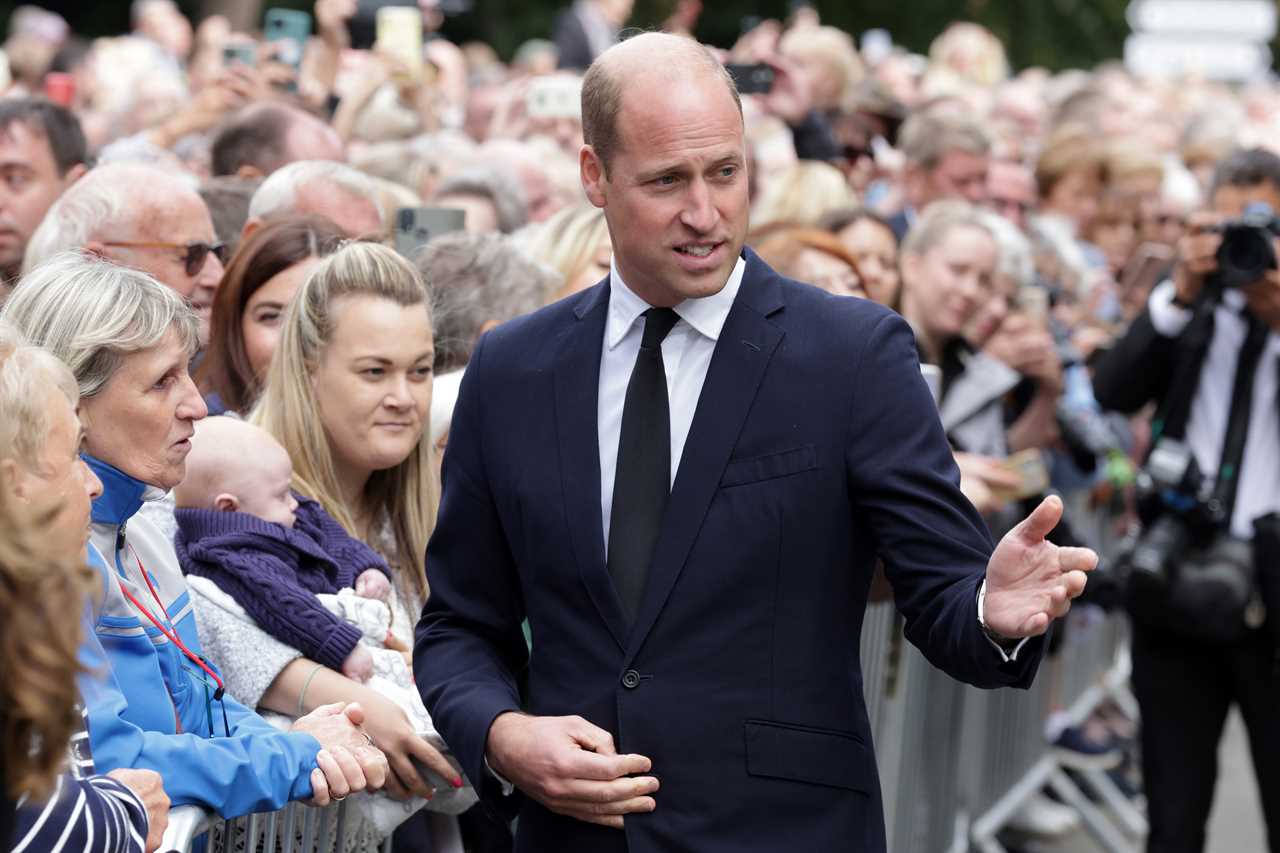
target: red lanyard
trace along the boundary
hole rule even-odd
[[[168,628],[128,591],[121,578],[117,577],[120,588],[125,597],[172,643],[193,663],[206,673],[218,686],[214,699],[221,700],[226,688],[222,680],[204,660],[190,651],[177,634],[176,628]],[[172,626],[172,621],[147,572],[133,548],[129,545],[130,550],[146,584],[166,621]]]

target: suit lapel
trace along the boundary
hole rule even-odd
[[[626,642],[626,666],[633,660],[651,630],[683,568],[774,351],[785,333],[766,318],[783,307],[778,277],[750,250],[746,250],[747,268],[740,289],[717,342],[681,458],[637,618]]]
[[[605,325],[608,313],[609,291],[606,278],[575,310],[576,322],[564,333],[554,369],[556,418],[562,486],[570,535],[581,578],[592,600],[619,647],[623,649],[627,628],[621,606],[606,567],[600,502],[601,480],[599,460],[598,411],[599,372]]]

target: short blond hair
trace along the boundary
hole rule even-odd
[[[147,274],[82,252],[66,252],[50,259],[24,276],[5,304],[0,317],[14,325],[34,345],[47,349],[71,369],[82,397],[93,397],[107,384],[127,355],[155,347],[172,331],[191,357],[198,349],[198,319],[182,297]]]
[[[48,351],[29,345],[19,331],[8,323],[0,323],[0,410],[5,414],[0,420],[0,458],[13,458],[27,468],[38,458],[51,427],[49,414],[45,405],[45,391],[55,389],[61,392],[73,408],[79,402],[79,393],[74,377],[69,368]]]
[[[790,59],[800,58],[821,65],[839,81],[841,87],[834,94],[834,103],[828,106],[842,106],[854,88],[865,76],[865,69],[851,36],[841,29],[830,26],[793,28],[783,35],[779,43],[779,53]]]
[[[901,255],[923,256],[939,244],[956,228],[972,228],[985,232],[999,246],[989,224],[990,220],[984,211],[969,203],[958,199],[939,200],[928,206],[905,235],[900,250]]]
[[[610,236],[603,210],[586,203],[562,209],[543,222],[530,225],[513,235],[513,239],[520,250],[533,260],[542,263],[558,272],[563,280],[560,287],[575,280],[588,268],[601,241]]]
[[[1066,125],[1053,132],[1046,141],[1035,166],[1035,176],[1039,194],[1042,199],[1050,196],[1056,185],[1070,172],[1083,169],[1096,173],[1101,181],[1106,178],[1106,152],[1104,147],[1097,139],[1096,135],[1081,125]]]
[[[858,203],[857,195],[839,169],[821,161],[801,160],[791,165],[769,183],[757,204],[752,219],[754,225],[761,226],[776,223],[816,226],[823,216],[831,210],[853,206]]]

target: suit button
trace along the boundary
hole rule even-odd
[[[641,679],[640,673],[633,669],[628,669],[623,675],[621,681],[622,685],[628,689],[634,689],[639,686]]]

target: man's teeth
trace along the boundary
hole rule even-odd
[[[697,257],[706,257],[714,250],[715,246],[686,246],[676,248],[679,252]]]

